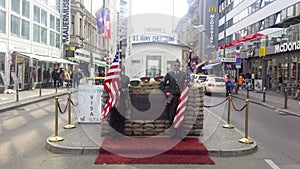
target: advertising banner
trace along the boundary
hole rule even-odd
[[[92,86],[85,85],[81,85],[79,86],[78,95],[78,101],[77,118],[79,123],[100,123],[101,121],[102,104],[101,98],[104,88],[102,85],[90,85]]]

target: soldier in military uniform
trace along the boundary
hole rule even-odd
[[[174,64],[174,68],[173,71],[168,72],[165,76],[161,81],[160,84],[160,88],[165,94],[167,98],[167,103],[165,111],[168,115],[168,118],[170,122],[170,127],[173,123],[174,117],[175,117],[176,111],[178,104],[178,100],[184,84],[185,76],[185,72],[184,72],[180,70],[180,65],[181,67],[179,60],[177,59]]]

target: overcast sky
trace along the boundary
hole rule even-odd
[[[148,13],[154,13],[170,15],[172,16],[173,14],[173,1],[174,1],[174,16],[180,18],[184,16],[187,12],[188,11],[188,7],[187,0],[137,0],[132,0],[132,13],[133,15],[137,14]]]

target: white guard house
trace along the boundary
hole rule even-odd
[[[176,59],[180,60],[182,65],[185,64],[188,54],[188,47],[172,43],[162,42],[150,41],[152,42],[147,42],[133,43],[132,45],[131,54],[125,58],[126,73],[130,78],[131,80],[138,79],[142,77],[149,77],[153,78],[156,77],[163,76],[169,71],[173,70],[173,65]]]

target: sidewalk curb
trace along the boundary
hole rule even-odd
[[[259,105],[272,109],[276,111],[286,113],[291,115],[300,117],[300,115],[291,111],[290,111],[286,109],[281,108],[277,108],[274,106],[268,104],[264,102],[253,101],[252,99],[248,99],[249,101],[249,102]],[[241,96],[233,95],[233,97],[243,100],[246,98],[239,97]]]
[[[256,143],[254,143],[249,147],[251,148],[244,148],[232,150],[224,149],[209,149],[208,152],[210,156],[222,157],[226,157],[241,156],[251,154],[257,151],[258,148]],[[242,144],[241,142],[240,144]]]
[[[98,154],[99,152],[99,148],[101,147],[90,146],[92,147],[86,146],[70,147],[66,146],[62,146],[53,142],[49,142],[48,139],[47,139],[45,147],[49,151],[56,154],[68,154],[85,155]],[[254,142],[255,143],[251,144],[250,148],[242,148],[233,150],[225,149],[208,149],[208,153],[210,156],[221,157],[226,157],[241,156],[251,154],[257,151],[257,144]]]
[[[62,96],[68,94],[68,92],[60,92],[62,93],[58,93],[46,95],[44,96],[34,97],[30,99],[23,100],[19,100],[17,103],[17,101],[8,103],[6,104],[0,105],[0,113],[3,112],[19,108],[20,107],[25,106],[31,104],[35,102],[38,102],[46,100],[52,98]]]
[[[226,157],[241,156],[251,154],[257,151],[258,145],[253,139],[253,144],[249,144],[239,143],[239,139],[243,138],[244,133],[236,128],[232,129],[233,130],[228,130],[236,136],[238,135],[237,139],[232,141],[233,145],[226,146],[224,147],[216,144],[213,147],[209,144],[215,141],[218,143],[220,143],[222,139],[226,139],[228,144],[228,140],[224,137],[219,135],[224,132],[222,131],[217,132],[217,137],[209,137],[213,140],[206,139],[202,142],[206,147],[209,155],[219,157]],[[45,147],[49,151],[53,153],[62,154],[72,154],[83,155],[98,154],[100,146],[102,141],[96,144],[75,144],[74,147],[71,139],[74,137],[74,133],[77,137],[83,138],[82,140],[86,141],[84,133],[83,135],[80,127],[79,126],[69,131],[65,130],[60,135],[66,139],[61,142],[50,142],[49,139],[50,137],[47,138]],[[217,116],[212,114],[215,119],[222,122],[216,127],[223,130],[222,125],[227,123],[224,120]],[[199,140],[204,139],[200,137]],[[239,144],[239,146],[235,145]]]

